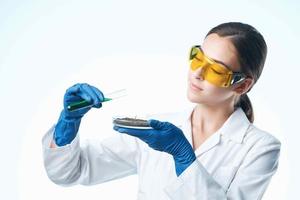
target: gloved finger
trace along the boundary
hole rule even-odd
[[[153,119],[149,119],[151,120],[148,120],[149,125],[154,129],[159,130],[161,130],[165,128],[166,124],[166,122],[162,122],[158,120]]]
[[[79,88],[80,84],[78,83],[72,86],[66,90],[66,94],[76,94],[79,90]]]
[[[88,97],[90,98],[89,102],[93,104],[98,104],[100,103],[96,95],[96,93],[95,95],[91,88],[91,86],[85,83],[86,84],[81,84],[80,87],[80,96],[84,97],[82,96]]]
[[[140,138],[143,138],[148,136],[149,134],[150,136],[149,130],[135,129],[130,128],[126,128],[115,126],[114,125],[113,129],[121,133],[126,133],[126,134]]]
[[[102,103],[99,103],[94,105],[91,107],[97,108],[101,108],[102,107]]]
[[[87,94],[81,91],[80,86],[83,84],[78,83],[66,90],[66,92],[64,96],[64,107],[66,108],[69,104],[83,100],[85,100],[89,102],[91,102],[91,97]]]
[[[88,93],[84,92],[79,92],[77,95],[82,99],[90,103],[93,103],[93,99],[92,98]]]
[[[92,91],[96,96],[99,103],[94,105],[93,107],[100,108],[102,105],[101,101],[102,103],[104,99],[104,96],[102,92],[97,88],[93,86],[91,86],[91,89]]]

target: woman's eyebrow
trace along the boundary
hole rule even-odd
[[[224,65],[228,70],[231,70],[229,66],[223,62],[212,58],[206,55],[201,46],[200,47],[200,48],[204,55],[208,57],[217,63]]]
[[[217,63],[224,65],[224,66],[230,70],[231,70],[229,66],[223,62],[215,59],[210,58]]]

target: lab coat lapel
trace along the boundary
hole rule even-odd
[[[242,108],[238,107],[235,111],[227,120],[223,125],[220,131],[221,131],[222,137],[223,137],[237,143],[240,143],[240,145],[243,141],[248,128],[251,123],[248,119]]]
[[[225,137],[226,138],[238,143],[242,143],[244,136],[245,135],[250,123],[245,114],[241,108],[237,108],[232,114],[224,123],[220,129],[218,130],[205,141],[199,148],[195,150],[196,157],[200,156],[214,147],[219,143],[221,139],[221,135]],[[186,137],[192,146],[193,144],[192,138],[191,123],[191,114],[193,110],[193,108],[188,110],[188,111],[185,115],[186,117],[184,121],[184,124],[182,124],[182,128],[185,133]]]
[[[190,117],[191,119],[191,114],[194,108],[194,106],[192,107],[190,107],[186,110],[185,111],[183,117],[184,115],[184,117],[182,121],[182,125],[181,123],[179,127],[182,129],[183,133],[184,131],[185,136],[191,145],[193,146],[192,135],[191,128],[191,124]]]
[[[196,157],[200,156],[214,147],[218,144],[219,144],[220,140],[220,133],[218,132],[216,133],[215,133],[208,138],[206,140],[200,147],[195,150]]]

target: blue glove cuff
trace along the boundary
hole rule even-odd
[[[54,140],[57,146],[63,146],[71,143],[75,137],[78,131],[80,125],[81,119],[82,118],[74,119],[66,119],[64,112],[65,111],[62,111],[59,119],[55,127],[54,136],[53,134]]]
[[[192,148],[188,151],[184,151],[186,152],[185,155],[178,156],[174,156],[175,166],[177,176],[178,176],[187,168],[196,160],[196,157],[194,152]]]

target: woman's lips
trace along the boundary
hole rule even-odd
[[[190,83],[191,90],[192,89],[196,91],[202,91],[203,89],[199,87],[192,83]]]

